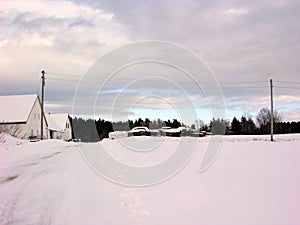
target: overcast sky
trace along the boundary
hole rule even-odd
[[[165,41],[179,45],[196,53],[210,69],[221,86],[226,108],[226,118],[231,119],[235,115],[239,117],[243,114],[251,114],[254,118],[261,107],[269,107],[269,78],[274,80],[275,106],[285,121],[300,120],[300,81],[299,77],[300,65],[300,2],[295,0],[247,1],[207,1],[195,0],[179,1],[173,0],[155,1],[46,1],[0,1],[0,91],[0,95],[40,93],[40,70],[46,70],[46,112],[72,112],[73,101],[80,79],[87,79],[86,75],[100,57],[118,47],[138,41],[147,40]],[[153,118],[179,118],[190,124],[195,120],[194,115],[188,113],[187,103],[193,105],[197,116],[207,122],[211,117],[211,101],[215,96],[208,96],[196,87],[191,87],[191,81],[177,70],[166,65],[137,65],[120,72],[100,91],[99,86],[95,86],[98,92],[96,102],[85,102],[97,106],[94,112],[104,118],[119,120],[134,119],[143,115]],[[188,84],[183,90],[170,81]],[[88,96],[91,87],[78,88]],[[134,82],[145,77],[153,77],[141,83]],[[97,77],[90,77],[90,83],[96,82]],[[134,81],[133,86],[123,87]],[[82,110],[81,114],[93,114]],[[114,115],[110,116],[113,108]],[[75,113],[80,114],[79,110]]]

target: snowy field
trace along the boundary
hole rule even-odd
[[[162,224],[183,225],[294,225],[300,225],[300,135],[275,135],[275,142],[271,143],[268,136],[225,136],[219,155],[209,169],[203,173],[199,173],[199,165],[210,137],[186,139],[154,137],[159,142],[163,143],[161,157],[168,157],[172,152],[172,148],[181,141],[195,142],[196,150],[191,159],[181,171],[169,180],[153,186],[134,188],[115,184],[104,179],[93,171],[83,159],[79,149],[91,145],[102,145],[107,149],[111,149],[111,154],[120,161],[124,160],[139,165],[146,163],[153,163],[154,155],[148,158],[143,154],[143,158],[139,157],[137,152],[131,152],[126,158],[122,152],[126,151],[126,142],[135,139],[125,138],[122,143],[117,140],[105,140],[100,143],[71,143],[54,140],[48,140],[32,143],[28,141],[20,140],[7,136],[2,137],[0,141],[0,224],[88,224],[117,225],[141,224],[156,225]]]

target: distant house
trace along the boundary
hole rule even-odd
[[[61,114],[47,114],[46,116],[48,123],[48,127],[47,127],[49,134],[49,138],[51,139],[55,139],[68,140],[72,138],[72,129],[69,116],[67,113],[63,113]]]
[[[41,103],[38,95],[12,95],[8,96],[0,96],[0,132],[4,132],[16,137],[24,139],[35,138],[41,138],[41,119],[43,119],[43,135],[44,139],[48,139],[47,129],[46,129],[48,125],[45,116],[41,116]]]

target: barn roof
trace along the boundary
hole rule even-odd
[[[62,113],[60,114],[47,114],[46,116],[48,124],[48,128],[49,130],[60,131],[64,131],[66,127],[66,123],[68,118],[68,114],[66,113]]]
[[[0,123],[19,123],[26,122],[33,107],[35,102],[38,98],[39,97],[36,94],[32,95],[18,95],[0,96]]]

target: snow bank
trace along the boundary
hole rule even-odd
[[[126,131],[116,131],[114,132],[110,132],[109,134],[109,138],[112,139],[116,139],[128,137],[128,132]]]
[[[11,135],[3,133],[0,133],[0,150],[6,150],[13,149],[14,147],[28,142],[28,140],[24,140],[17,138],[11,136]]]
[[[229,136],[224,136],[223,139],[226,142],[242,142],[265,141],[270,141],[270,135],[227,135]],[[295,141],[299,141],[300,139],[300,134],[278,134],[274,135],[274,142],[278,142]]]
[[[267,224],[286,225],[299,225],[300,189],[299,161],[300,155],[299,147],[300,141],[300,134],[291,135],[275,135],[275,142],[270,142],[268,136],[224,136],[220,153],[209,169],[203,173],[199,173],[199,166],[207,145],[211,137],[197,138],[149,137],[132,137],[115,140],[106,139],[98,143],[72,143],[55,140],[47,140],[34,143],[29,142],[17,145],[16,139],[9,137],[4,138],[9,146],[15,146],[13,151],[0,151],[0,224],[121,224],[128,225],[137,224],[141,225],[164,224],[180,225],[184,224],[195,225],[201,224],[218,225],[222,224],[239,225]],[[78,149],[84,146],[103,146],[118,160],[133,163],[138,166],[154,163],[154,159],[160,161],[169,156],[180,141],[195,142],[196,150],[192,158],[180,172],[165,182],[152,186],[137,188],[118,185],[108,181],[97,174],[87,165]],[[149,151],[142,152],[130,151],[129,147],[136,148],[154,138],[157,147],[146,146]],[[154,148],[162,153],[155,154]],[[5,142],[0,142],[1,150]],[[108,170],[110,165],[105,165]]]

